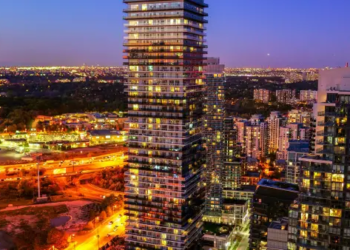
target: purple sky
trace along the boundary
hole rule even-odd
[[[220,56],[227,66],[238,67],[308,67],[343,66],[350,58],[350,0],[207,0],[209,17],[207,37],[210,56]],[[122,50],[123,32],[122,9],[125,7],[121,0],[0,0],[1,13],[0,18],[0,66],[25,65],[80,65],[84,63],[91,65],[118,66],[122,64]]]

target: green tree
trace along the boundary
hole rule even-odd
[[[112,212],[111,206],[108,206],[106,209],[107,216],[109,217],[113,215],[113,210]]]
[[[108,206],[112,206],[115,202],[116,199],[115,198],[114,194],[111,194],[111,195],[107,197],[102,201],[101,206],[102,210],[105,210]]]
[[[30,198],[33,197],[34,189],[33,182],[30,180],[25,180],[23,179],[18,183],[17,188],[20,197]]]
[[[104,221],[107,217],[107,215],[105,211],[102,211],[99,216],[100,221]]]
[[[94,227],[93,223],[94,222],[90,221],[84,226],[84,230],[92,230]]]
[[[68,245],[68,235],[66,232],[59,230],[55,228],[53,228],[48,232],[47,239],[47,244],[51,245],[55,245],[56,248],[66,248]]]

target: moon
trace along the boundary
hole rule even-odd
[[[270,56],[270,53],[268,53],[267,56]]]

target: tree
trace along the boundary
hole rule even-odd
[[[94,227],[93,223],[91,222],[93,221],[89,221],[84,227],[84,230],[92,230]]]
[[[101,206],[102,210],[105,210],[108,206],[112,206],[115,202],[115,198],[114,194],[111,194],[111,195],[107,197],[102,201]]]
[[[26,180],[22,179],[18,184],[17,188],[19,195],[19,196],[29,198],[31,198],[33,195],[34,190],[33,183],[31,180]]]
[[[107,215],[105,211],[102,211],[99,216],[99,218],[102,222],[103,221],[107,218]]]
[[[109,205],[106,209],[107,216],[109,217],[113,215],[113,212],[110,206]]]
[[[56,248],[66,248],[68,245],[68,235],[66,232],[59,230],[55,228],[53,228],[48,232],[47,239],[47,244],[54,245],[55,245]]]
[[[43,122],[39,121],[36,125],[36,130],[39,131],[43,131],[44,130],[44,126]]]

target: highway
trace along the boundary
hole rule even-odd
[[[21,170],[30,171],[36,170],[39,166],[40,169],[45,169],[45,174],[40,178],[51,177],[65,177],[78,174],[89,173],[100,171],[107,168],[122,167],[124,166],[124,161],[126,157],[123,152],[117,152],[94,157],[76,158],[72,160],[58,161],[49,161],[37,163],[20,164],[12,165],[0,166],[0,181],[17,181],[23,178],[34,178],[31,176],[19,176]]]
[[[120,195],[124,196],[124,192],[119,192],[103,189],[98,187],[91,184],[86,184],[82,185],[78,184],[76,188],[72,188],[65,190],[65,194],[70,195],[81,196],[84,198],[91,200],[101,201],[106,197],[110,196],[112,194],[116,196]]]

